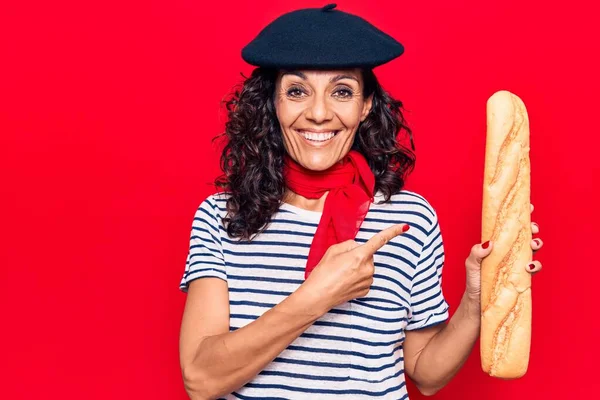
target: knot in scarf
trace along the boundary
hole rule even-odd
[[[325,202],[323,212],[310,248],[305,273],[306,279],[319,262],[327,250],[331,245],[355,238],[373,201],[375,178],[364,157],[358,152],[353,150],[339,162],[327,170],[323,171],[314,171],[306,169],[286,155],[284,162],[284,177],[287,187],[295,193],[310,199],[318,199],[328,192]]]

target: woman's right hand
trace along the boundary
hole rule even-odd
[[[374,267],[373,254],[392,239],[402,233],[406,224],[400,224],[381,231],[361,245],[352,240],[331,246],[306,280],[296,291],[252,322],[237,330],[230,331],[229,297],[226,283],[218,278],[197,279],[190,285],[182,323],[181,342],[181,364],[187,390],[191,398],[219,398],[245,384],[261,371],[318,319],[332,308],[349,300],[367,295],[373,281]]]
[[[352,240],[345,241],[331,246],[303,284],[305,289],[309,289],[312,294],[317,297],[320,305],[324,307],[325,312],[338,305],[353,299],[366,296],[373,282],[374,266],[373,254],[395,237],[409,230],[409,224],[399,224],[383,230],[372,237],[365,243],[361,245]]]

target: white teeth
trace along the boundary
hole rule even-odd
[[[307,139],[313,141],[325,141],[329,140],[335,136],[335,132],[319,133],[300,131],[301,134]]]

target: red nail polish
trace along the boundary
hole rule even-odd
[[[531,270],[535,269],[535,264],[531,263],[530,265],[529,263],[529,269]]]
[[[537,239],[533,239],[539,247],[540,243],[540,240],[536,238]]]
[[[403,226],[402,231],[405,232],[409,230],[410,228],[411,227],[407,224],[408,225]]]
[[[489,240],[487,241],[486,242],[482,244],[482,248],[487,249],[489,246],[489,242],[490,242]]]

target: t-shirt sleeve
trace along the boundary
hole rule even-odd
[[[410,298],[410,309],[409,318],[406,330],[413,330],[428,327],[446,321],[449,316],[449,307],[443,294],[442,289],[442,273],[445,257],[443,240],[436,212],[431,208],[433,214],[432,225],[428,232],[421,251],[413,277]]]
[[[219,215],[217,206],[213,198],[209,197],[203,201],[195,213],[191,230],[189,248],[185,266],[185,270],[179,285],[180,290],[187,293],[189,283],[194,280],[206,277],[215,277],[227,281],[227,277],[224,260],[220,231]]]

